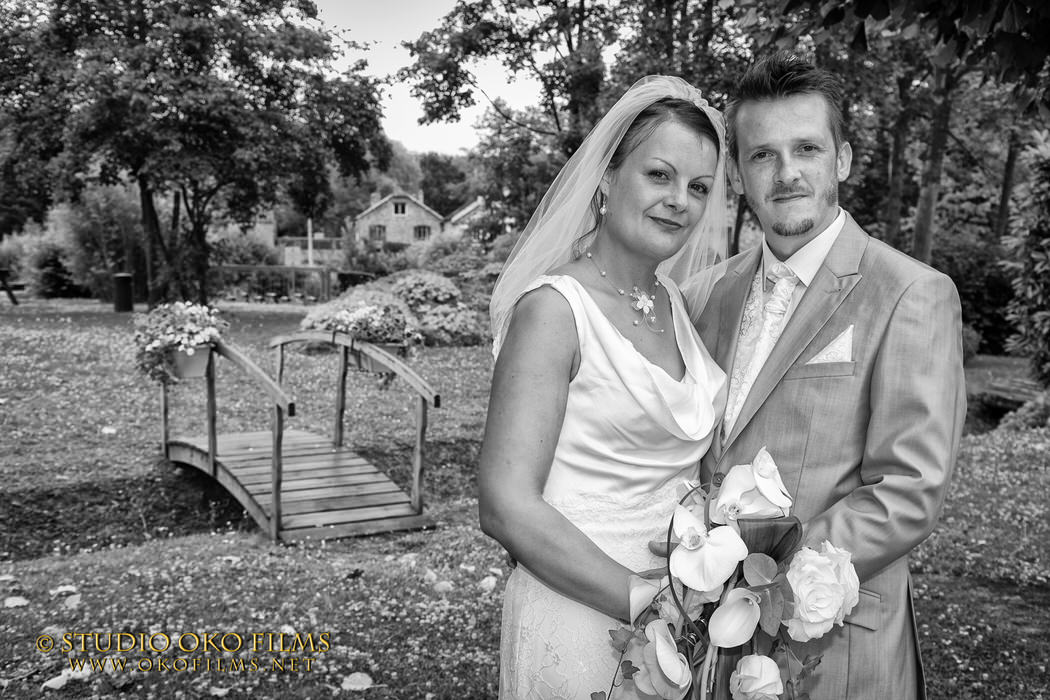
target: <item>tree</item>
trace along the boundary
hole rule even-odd
[[[552,137],[543,135],[525,125],[543,118],[536,109],[516,112],[501,104],[499,113],[494,109],[488,111],[479,124],[481,137],[470,158],[473,168],[470,178],[472,188],[488,201],[490,217],[484,226],[489,241],[503,233],[508,226],[520,231],[526,224],[565,160],[557,148]],[[503,112],[514,114],[511,122],[502,117]]]
[[[1012,256],[1005,266],[1012,279],[1014,294],[1007,311],[1008,318],[1014,325],[1016,332],[1008,341],[1008,350],[1030,358],[1033,374],[1045,386],[1050,388],[1050,135],[1045,132],[1036,135],[1035,144],[1024,154],[1031,165],[1032,178],[1020,194],[1030,205],[1021,210],[1013,227],[1014,235],[1007,237],[1005,243]]]
[[[829,27],[844,23],[855,35],[855,47],[866,48],[868,36],[880,32],[884,21],[917,26],[917,35],[932,37],[930,49],[939,64],[946,65],[956,58],[971,66],[980,64],[990,76],[1001,82],[1016,85],[1015,94],[1023,110],[1035,105],[1046,114],[1050,107],[1045,76],[1050,55],[1050,6],[1043,0],[830,0],[788,0],[784,6],[785,14],[804,6],[813,10],[809,26]]]
[[[21,229],[30,219],[42,224],[51,203],[54,172],[48,165],[61,151],[62,122],[71,109],[69,97],[64,93],[61,68],[41,53],[40,48],[46,41],[40,21],[47,9],[43,3],[30,0],[9,0],[0,23],[0,236]]]
[[[470,200],[467,184],[467,165],[465,157],[430,152],[422,155],[419,162],[423,174],[422,181],[422,190],[427,204],[436,211],[446,216],[451,214]]]
[[[913,256],[928,262],[934,234],[932,227],[941,190],[941,177],[951,124],[955,90],[967,74],[978,70],[995,80],[1015,84],[1014,94],[1021,111],[1035,105],[1050,115],[1045,87],[1050,36],[1050,8],[1040,0],[880,0],[788,0],[780,13],[758,31],[762,41],[788,47],[805,37],[820,45],[830,34],[851,35],[850,46],[855,55],[869,51],[869,39],[877,43],[888,29],[905,37],[932,36],[934,41],[926,45],[925,53],[932,70],[933,106],[928,133],[921,141],[929,146],[922,168],[921,189],[911,246]],[[760,19],[753,17],[743,24],[756,27]],[[749,4],[759,7],[763,0],[750,0]],[[910,114],[902,111],[901,116],[910,122]]]
[[[525,75],[541,84],[541,118],[518,123],[519,127],[557,138],[562,152],[572,153],[597,119],[605,69],[602,53],[616,37],[616,18],[610,3],[592,0],[459,0],[437,28],[421,35],[415,42],[404,42],[414,58],[414,64],[398,73],[400,79],[412,82],[412,94],[424,104],[423,123],[458,120],[462,109],[476,104],[478,91],[489,101],[491,109],[503,119],[514,122],[515,116],[497,97],[484,94],[473,71],[475,66],[486,59],[499,59],[511,77]]]
[[[638,79],[648,74],[666,74],[679,76],[698,87],[713,105],[723,106],[736,81],[743,73],[751,59],[751,48],[747,36],[742,33],[737,22],[742,12],[733,4],[706,0],[632,0],[621,2],[617,14],[621,19],[619,50],[609,76],[616,97]]]
[[[31,48],[41,61],[63,69],[63,90],[77,107],[64,122],[61,161],[77,178],[96,176],[105,183],[130,178],[138,184],[147,253],[159,252],[167,273],[150,285],[152,302],[167,293],[164,282],[171,282],[184,297],[192,290],[200,300],[207,300],[207,231],[213,216],[220,212],[237,221],[248,221],[261,204],[274,201],[281,183],[296,181],[302,197],[322,186],[330,163],[346,176],[366,172],[373,162],[383,163],[390,153],[379,124],[378,90],[375,82],[359,74],[360,64],[335,77],[327,67],[337,52],[330,34],[316,25],[316,7],[306,0],[192,0],[93,0],[86,2],[56,2],[40,26],[42,39]],[[166,192],[173,196],[171,223],[164,238],[155,199]],[[314,208],[323,207],[323,195],[312,199]],[[187,268],[193,272],[192,281],[183,274]]]

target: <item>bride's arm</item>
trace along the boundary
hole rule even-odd
[[[579,363],[579,346],[573,315],[565,299],[550,287],[542,287],[522,297],[514,312],[508,332],[496,363],[479,468],[479,513],[482,530],[498,541],[519,562],[553,589],[618,619],[627,620],[629,613],[628,594],[631,570],[617,563],[541,496],[552,462],[565,411],[569,383]]]

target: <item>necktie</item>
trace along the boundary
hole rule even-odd
[[[780,336],[783,330],[785,315],[790,305],[794,290],[800,280],[787,265],[779,261],[770,266],[765,277],[773,283],[772,292],[763,307],[762,326],[751,357],[748,362],[739,387],[729,404],[723,424],[723,439],[729,435],[741,408],[756,378]]]

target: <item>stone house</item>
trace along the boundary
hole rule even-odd
[[[488,213],[484,198],[480,196],[464,205],[448,216],[446,220],[445,231],[455,231],[461,236],[473,236],[476,229]]]
[[[354,218],[351,230],[353,239],[366,242],[374,248],[381,248],[384,243],[410,244],[427,240],[445,229],[446,219],[423,202],[421,194],[413,195],[399,192],[380,198],[373,194],[373,204]]]

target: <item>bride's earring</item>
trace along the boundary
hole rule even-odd
[[[607,212],[607,203],[606,205],[607,200],[605,196],[602,197],[602,202],[600,206],[598,211],[601,216],[605,216]]]

